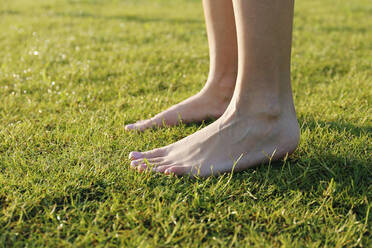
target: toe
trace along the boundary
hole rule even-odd
[[[167,169],[171,167],[171,165],[167,164],[169,165],[162,165],[155,168],[154,169],[155,172],[164,173]]]
[[[135,123],[126,125],[125,128],[126,131],[142,131],[146,129],[151,128],[155,126],[159,125],[157,121],[155,121],[152,119],[149,119],[141,121]]]
[[[143,172],[146,171],[147,167],[148,168],[146,164],[142,164],[138,166],[137,165],[137,169],[139,172]]]
[[[149,159],[146,159],[142,158],[143,159],[139,159],[131,161],[131,166],[137,166],[141,164],[150,164],[155,166],[162,165],[160,164],[164,161],[163,160],[162,158]]]
[[[136,151],[130,152],[129,157],[130,160],[137,160],[147,158],[145,159],[150,160],[160,158],[166,155],[166,149],[164,148],[158,148],[156,149],[144,152],[140,152]]]
[[[135,160],[131,161],[130,165],[133,167],[137,167],[138,165],[146,163],[145,162],[145,161],[141,159],[137,160]]]
[[[139,122],[129,124],[125,126],[125,130],[128,131],[139,131],[143,130],[142,128],[144,124],[148,122],[148,120],[143,120],[141,121],[137,121]]]
[[[170,174],[183,175],[191,173],[191,171],[190,167],[186,166],[171,166],[167,168],[164,172],[164,174]]]
[[[130,164],[131,168],[134,169],[136,168],[138,164],[132,162],[134,162],[133,160]]]
[[[136,124],[129,124],[125,126],[125,129],[126,131],[135,130],[135,128]]]
[[[129,155],[129,159],[132,160],[136,160],[140,159],[144,157],[142,153],[141,152],[133,151],[134,152],[130,152]]]
[[[126,131],[140,131],[139,127],[141,127],[143,123],[147,121],[148,120],[140,120],[142,121],[137,121],[137,122],[126,125],[125,128]]]

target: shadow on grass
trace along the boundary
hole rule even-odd
[[[312,151],[308,154],[306,150],[299,147],[299,149],[285,161],[280,161],[274,162],[271,166],[265,165],[259,166],[240,173],[236,173],[234,178],[243,180],[245,173],[253,173],[263,174],[268,173],[268,167],[270,171],[268,179],[270,183],[279,183],[289,189],[293,190],[310,191],[318,184],[325,181],[329,181],[333,180],[342,185],[352,183],[357,191],[364,191],[372,180],[371,172],[368,165],[371,159],[367,156],[356,156],[355,150],[339,155],[330,149],[321,149],[318,144],[305,144],[311,146],[306,149]],[[307,117],[299,120],[300,126],[304,129],[310,129],[311,132],[315,132],[319,128],[334,131],[340,134],[347,133],[353,136],[360,137],[372,134],[372,128],[369,126],[358,126],[348,123],[342,122],[315,120]],[[209,120],[205,122],[186,124],[185,127],[200,127],[200,125],[208,125],[215,120]],[[281,178],[278,182],[275,178]],[[285,179],[283,182],[283,176]]]
[[[317,148],[318,144],[310,144],[307,150],[300,147],[298,151],[284,161],[280,161],[270,164],[266,164],[234,174],[230,183],[237,185],[246,185],[247,181],[256,183],[263,188],[268,188],[272,186],[276,189],[276,194],[281,194],[292,191],[311,192],[317,192],[319,195],[319,189],[326,190],[332,180],[337,184],[336,192],[344,190],[349,196],[362,199],[367,193],[369,185],[372,180],[367,157],[356,156],[355,151],[340,155],[333,153],[329,150]],[[91,178],[91,183],[82,186],[74,185],[67,185],[61,194],[53,195],[49,195],[41,200],[40,205],[45,206],[56,205],[58,210],[64,206],[73,204],[85,205],[90,202],[101,203],[107,201],[110,194],[108,192],[113,191],[122,192],[127,186],[113,184],[104,180],[100,179]],[[332,129],[340,134],[346,132],[355,136],[359,137],[372,131],[370,127],[361,127],[348,123],[331,122],[316,120],[307,117],[301,118],[299,122],[303,129],[309,129],[315,131],[320,128]],[[150,192],[155,188],[164,183],[164,187],[168,188],[172,181],[165,177],[161,177],[156,180],[150,179],[145,184]],[[211,119],[200,123],[195,123],[185,124],[185,127],[189,127],[200,128],[201,125],[205,126],[210,124],[215,120]],[[184,188],[193,188],[195,183],[194,179],[185,178],[181,180]],[[357,210],[359,219],[365,217],[366,210],[364,205],[361,202]],[[211,186],[216,184],[220,178],[212,176],[209,180]],[[30,216],[35,216],[40,209],[38,208],[32,211]],[[97,206],[93,204],[90,208],[96,208]],[[229,173],[224,176],[229,178]],[[312,153],[307,153],[308,149]],[[207,179],[199,179],[203,181]],[[2,200],[0,196],[0,204]]]
[[[347,152],[334,152],[330,149],[319,148],[322,145],[316,144],[306,144],[307,147],[301,147],[292,155],[288,159],[258,166],[241,172],[234,173],[231,181],[227,182],[234,185],[256,185],[249,189],[251,194],[257,195],[260,199],[269,192],[270,197],[274,197],[284,195],[290,192],[302,192],[306,194],[323,196],[331,188],[334,199],[335,207],[340,211],[345,211],[345,216],[351,208],[359,221],[365,221],[368,205],[365,200],[370,196],[370,184],[372,177],[370,166],[371,162],[371,158],[354,150]],[[371,133],[371,128],[367,126],[358,126],[348,123],[323,121],[306,118],[299,121],[303,129],[309,129],[314,132],[318,132],[319,128],[331,130],[341,134],[345,132],[356,137],[361,137]],[[210,179],[211,185],[217,184],[219,177]],[[348,199],[353,199],[353,204],[348,200],[344,200],[345,196]],[[187,187],[191,187],[193,183],[192,180]],[[230,177],[226,173],[224,177]]]
[[[346,132],[351,134],[357,137],[359,137],[363,135],[371,135],[372,133],[372,126],[357,126],[346,122],[326,121],[317,120],[311,119],[304,119],[299,123],[305,123],[305,127],[306,127],[312,130],[316,128],[317,127],[324,128],[328,128],[339,133]]]
[[[326,121],[317,120],[311,119],[305,118],[307,119],[300,119],[299,122],[300,126],[306,127],[312,130],[318,127],[321,128],[328,128],[335,131],[340,133],[345,132],[349,133],[355,136],[359,137],[367,134],[372,135],[372,126],[358,126],[348,123],[344,122]],[[204,121],[189,123],[185,124],[186,127],[200,127],[200,125],[204,125],[206,126],[212,123],[217,119],[209,119]]]
[[[335,152],[332,148],[332,143],[329,149],[325,149],[323,145],[307,143],[305,147],[301,147],[285,161],[277,161],[270,165],[266,164],[234,175],[235,180],[244,180],[249,174],[254,173],[254,179],[274,186],[282,192],[293,191],[312,192],[320,188],[326,190],[330,182],[334,181],[337,186],[335,190],[341,194],[342,191],[350,197],[357,199],[363,199],[368,193],[372,179],[371,168],[370,170],[371,157],[363,152],[364,147],[359,147],[360,153],[354,149],[349,151]],[[302,130],[308,129],[312,132],[317,132],[321,129],[326,129],[337,132],[340,136],[346,132],[349,136],[362,137],[371,134],[371,127],[367,126],[357,126],[349,123],[341,122],[315,120],[307,117],[299,120]],[[360,203],[357,211],[359,218],[364,219],[366,212],[366,205]],[[344,141],[340,140],[336,143],[345,142],[349,140]]]

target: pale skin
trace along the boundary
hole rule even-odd
[[[239,171],[271,161],[279,160],[293,152],[297,147],[299,140],[299,128],[294,107],[291,87],[290,70],[291,47],[294,0],[203,0],[204,5],[210,49],[211,66],[208,83],[200,93],[202,97],[212,97],[204,92],[210,92],[221,85],[225,86],[224,96],[213,95],[215,102],[218,97],[231,100],[222,114],[215,122],[191,135],[177,142],[161,148],[143,152],[130,152],[131,167],[143,171],[150,169],[155,172],[180,175],[197,175],[202,177],[234,171]],[[167,117],[175,114],[186,120],[193,121],[212,116],[208,110],[208,105],[201,101],[197,95],[170,109],[162,117],[165,123]],[[238,65],[235,83],[227,84],[228,80],[222,84],[214,75],[224,75],[226,71],[230,72]],[[188,104],[196,104],[197,108],[207,112],[187,118],[189,111],[184,111]],[[148,124],[135,129],[141,130],[155,124]],[[220,16],[225,20],[222,25],[218,20]],[[226,32],[236,33],[227,38]],[[173,118],[169,125],[178,124]],[[237,30],[227,32],[225,28]],[[236,48],[238,56],[233,55]],[[234,88],[231,96],[230,86]],[[219,52],[227,52],[220,56]],[[156,121],[156,115],[152,122]]]

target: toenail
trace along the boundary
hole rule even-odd
[[[166,169],[164,172],[164,174],[168,174],[167,175],[171,173],[171,170],[170,169]]]
[[[129,154],[129,159],[133,160],[138,159],[143,157],[141,153],[139,152],[134,152],[136,151],[132,152]]]

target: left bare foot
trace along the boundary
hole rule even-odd
[[[212,118],[219,118],[225,111],[230,101],[233,94],[236,78],[236,73],[232,73],[223,77],[215,77],[218,79],[209,79],[205,86],[200,92],[162,112],[149,119],[136,122],[125,126],[126,131],[133,130],[142,131],[146,129],[155,127],[172,126],[179,124],[180,122],[187,123],[200,121]]]
[[[231,172],[234,166],[234,171],[239,171],[273,160],[278,160],[293,152],[297,147],[299,140],[299,128],[294,110],[267,112],[258,111],[254,113],[239,114],[234,108],[229,106],[228,110],[215,122],[203,129],[175,143],[165,147],[145,152],[131,152],[129,156],[132,159],[131,166],[141,171],[148,169],[146,161],[154,166],[152,171],[168,174],[173,173],[177,175],[197,175],[203,177],[227,172]],[[237,161],[236,165],[233,164]]]

